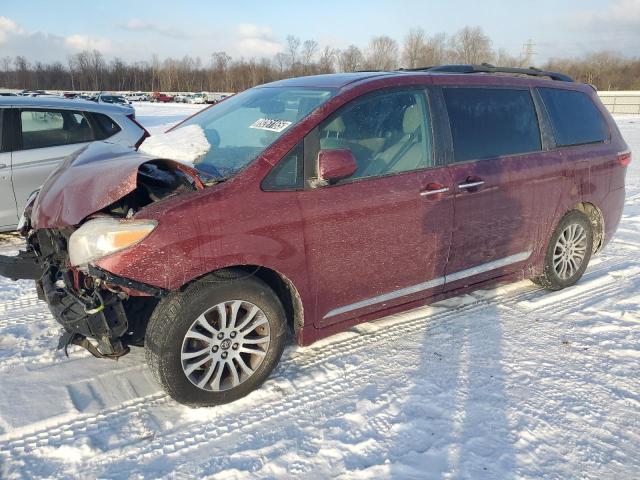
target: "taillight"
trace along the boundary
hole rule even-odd
[[[150,134],[143,125],[140,124],[135,118],[135,114],[131,114],[126,116],[139,127],[143,130],[144,133],[143,133],[142,137],[138,140],[134,146],[135,149],[137,150],[144,141],[146,138],[150,137]]]
[[[631,160],[632,156],[630,151],[626,151],[618,154],[618,160],[621,166],[626,167],[631,163]]]

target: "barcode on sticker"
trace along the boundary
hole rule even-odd
[[[251,128],[271,131],[276,132],[280,132],[287,128],[293,122],[283,120],[267,119],[261,118],[254,122],[250,127]]]

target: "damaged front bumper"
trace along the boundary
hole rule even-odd
[[[64,271],[51,268],[42,277],[38,284],[39,288],[53,315],[65,330],[57,348],[65,350],[70,343],[86,348],[94,357],[116,359],[129,352],[129,345],[142,345],[147,320],[161,296],[166,295],[166,291],[137,282],[132,281],[93,267],[87,275],[71,270]]]
[[[68,345],[74,344],[83,347],[96,357],[116,359],[129,352],[129,345],[142,345],[147,320],[160,298],[168,293],[166,290],[124,278],[91,265],[87,275],[75,270],[62,268],[48,263],[31,251],[22,251],[16,256],[0,256],[0,275],[15,280],[35,280],[39,298],[46,301],[53,316],[64,329],[57,348],[67,350]]]

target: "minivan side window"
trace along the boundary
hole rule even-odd
[[[534,104],[529,90],[494,88],[463,88],[451,87],[442,89],[450,123],[454,153],[454,160],[457,162],[533,152],[541,150],[541,136]]]
[[[92,141],[95,139],[91,128],[87,120],[82,113],[73,111],[22,109],[20,113],[20,118],[22,134],[22,149],[31,149],[51,147]]]
[[[356,172],[342,183],[361,178],[378,177],[433,166],[431,132],[425,94],[418,90],[373,93],[352,101],[326,120],[319,127],[320,149],[347,149],[352,152],[357,164]]]
[[[539,92],[547,109],[555,136],[557,146],[569,146],[605,142],[609,137],[607,126],[601,114],[586,93],[578,91],[549,88],[538,88]]]

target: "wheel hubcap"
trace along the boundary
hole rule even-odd
[[[252,303],[239,300],[234,300],[218,304],[201,314],[193,323],[187,332],[183,341],[181,353],[181,362],[183,371],[187,377],[195,386],[208,391],[223,391],[236,387],[253,375],[262,362],[268,350],[270,342],[270,330],[268,321],[263,311]]]
[[[554,249],[553,260],[553,268],[560,279],[565,280],[572,278],[579,270],[586,254],[587,244],[587,236],[584,228],[579,224],[571,224],[564,229],[558,238]]]

